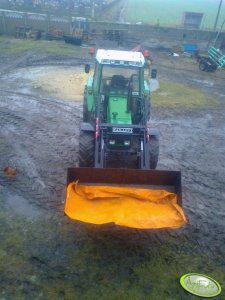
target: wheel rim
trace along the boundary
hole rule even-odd
[[[205,69],[205,64],[204,63],[200,63],[199,68],[200,70],[204,71]]]

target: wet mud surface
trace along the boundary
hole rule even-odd
[[[18,231],[23,233],[27,225],[36,238],[31,244],[32,237],[24,235],[22,248],[29,261],[29,279],[25,278],[18,288],[9,292],[10,284],[15,284],[15,278],[9,274],[1,279],[6,287],[1,289],[0,299],[42,299],[94,299],[93,294],[96,289],[91,285],[107,286],[111,280],[115,289],[120,280],[127,290],[142,277],[141,273],[131,273],[139,265],[144,266],[144,258],[148,261],[153,254],[156,258],[167,244],[170,250],[164,263],[168,266],[177,259],[173,252],[178,251],[181,259],[187,254],[195,260],[195,254],[204,256],[195,264],[193,272],[214,270],[212,267],[206,268],[208,260],[223,273],[225,269],[225,190],[224,186],[225,170],[224,150],[225,146],[225,89],[224,85],[225,71],[212,74],[200,72],[194,62],[185,58],[178,61],[161,53],[155,53],[155,65],[158,69],[159,79],[183,84],[187,87],[198,89],[213,100],[217,99],[216,105],[193,108],[189,107],[175,107],[154,105],[154,94],[152,106],[152,122],[160,131],[160,153],[158,169],[181,170],[183,185],[183,206],[189,221],[185,227],[179,230],[143,231],[128,230],[124,228],[99,227],[70,222],[63,214],[67,167],[78,166],[79,127],[82,113],[82,88],[86,79],[81,75],[82,65],[71,58],[71,66],[66,63],[63,70],[63,61],[58,57],[45,58],[46,69],[41,62],[41,58],[37,56],[33,59],[32,53],[19,57],[17,62],[2,60],[2,66],[0,88],[0,180],[1,210],[7,212],[3,223],[6,233],[10,231],[6,224],[12,222],[14,214],[18,220]],[[99,299],[159,299],[150,283],[144,283],[146,278],[130,296],[118,293],[114,298],[107,294],[95,292]],[[164,299],[193,299],[189,294],[173,294],[178,288],[172,288],[172,294],[163,294]],[[186,257],[182,265],[177,262],[179,272],[191,272]],[[13,177],[6,176],[3,170],[7,165],[16,169],[17,174]],[[65,83],[64,90],[59,90],[59,81],[54,81],[54,75],[61,74]],[[71,255],[71,251],[81,254],[81,262]],[[95,251],[94,261],[87,259],[91,251]],[[57,293],[50,298],[51,286]],[[87,245],[84,255],[88,255],[86,260],[81,251]],[[98,280],[93,278],[96,274],[100,274]],[[42,286],[49,280],[49,287]],[[152,290],[151,298],[146,295]],[[88,263],[93,269],[89,272]],[[65,283],[59,286],[60,279]],[[76,268],[72,269],[72,260]],[[111,271],[114,279],[109,277]],[[28,219],[26,223],[20,219]],[[125,283],[126,275],[129,283]],[[76,291],[78,297],[73,298]],[[42,218],[48,219],[41,223]],[[35,225],[38,229],[35,234]],[[124,260],[126,265],[122,268]],[[53,280],[57,283],[54,287]],[[85,261],[85,267],[81,265]],[[117,267],[113,266],[113,260]],[[16,298],[18,291],[20,296]]]

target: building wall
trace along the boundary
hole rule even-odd
[[[202,49],[206,48],[209,41],[216,37],[216,32],[201,30],[192,30],[154,25],[146,25],[126,24],[103,22],[90,22],[90,31],[101,37],[105,31],[118,31],[123,32],[124,40],[125,44],[134,45],[143,42],[147,42],[150,47],[165,47],[167,48],[182,45],[182,43],[194,43],[198,44],[199,48]],[[17,26],[27,26],[32,27],[33,30],[41,30],[46,32],[54,28],[62,31],[68,34],[70,31],[70,27],[71,17],[58,17],[42,14],[24,13],[20,12],[0,11],[0,34],[3,34],[15,36]],[[225,36],[225,32],[223,32],[218,39],[218,47]]]
[[[182,17],[185,12],[194,12],[203,14],[201,29],[213,29],[216,17],[220,2],[220,0],[126,0],[126,7],[124,13],[123,19],[127,22],[135,23],[140,21],[144,23],[153,24],[158,24],[162,26],[182,27]],[[220,17],[218,21],[218,27],[219,29],[222,23],[225,18],[225,1],[223,0],[223,3],[221,9]]]
[[[101,32],[105,30],[119,30],[124,31],[125,35],[125,40],[135,43],[142,42],[147,43],[149,46],[154,48],[159,47],[163,47],[168,48],[173,47],[180,46],[185,43],[193,43],[197,44],[200,49],[205,50],[211,40],[212,44],[218,34],[215,32],[204,30],[195,30],[178,28],[174,28],[162,26],[142,24],[138,25],[134,24],[121,24],[117,23],[95,22],[90,22],[90,30],[93,30],[97,32]],[[217,42],[218,48],[225,37],[225,31],[219,35]]]

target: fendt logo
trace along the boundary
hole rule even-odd
[[[113,133],[133,133],[133,128],[121,128],[113,127],[112,130]]]

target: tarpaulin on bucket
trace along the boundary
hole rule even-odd
[[[163,190],[146,189],[133,187],[109,186],[98,186],[80,185],[72,181],[67,188],[67,196],[65,206],[65,214],[69,216],[72,219],[95,224],[104,224],[112,222],[118,225],[141,229],[160,228],[176,228],[180,227],[186,223],[186,218],[182,209],[177,203],[177,195],[173,193]]]

